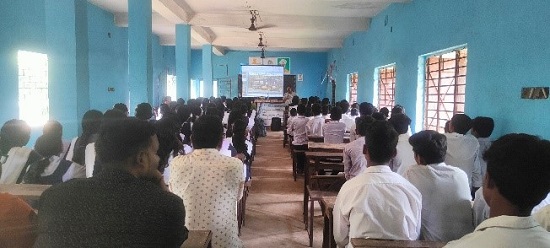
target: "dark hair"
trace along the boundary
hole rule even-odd
[[[127,108],[126,104],[122,103],[116,103],[113,108],[114,109],[121,111],[123,114],[127,115],[128,113],[128,106]]]
[[[413,135],[409,138],[409,142],[411,145],[415,154],[418,154],[423,159],[426,164],[431,164],[444,162],[447,148],[446,136],[435,131],[431,130],[425,130],[417,133]]]
[[[454,130],[454,132],[461,134],[466,134],[470,129],[472,124],[472,120],[471,119],[468,115],[464,114],[455,114],[451,119],[451,124]]]
[[[350,111],[350,115],[353,116],[357,116],[358,114],[358,110],[356,108],[352,108]]]
[[[445,122],[444,131],[446,133],[451,133],[450,130],[450,125],[451,121],[449,120]]]
[[[532,208],[541,202],[548,194],[550,190],[550,169],[549,165],[550,157],[550,142],[532,135],[515,133],[505,135],[493,142],[489,149],[485,152],[483,157],[487,164],[487,173],[489,177],[496,185],[500,194],[521,210],[530,212]]]
[[[81,136],[77,138],[73,150],[74,150],[73,155],[72,161],[79,164],[84,165],[85,163],[85,151],[87,144],[95,142],[96,136],[99,130],[102,123],[103,114],[97,110],[88,110],[84,115],[82,121],[82,126],[83,132]]]
[[[478,136],[478,137],[485,138],[489,137],[492,133],[494,128],[494,121],[491,117],[478,116],[472,120],[472,130],[476,132]]]
[[[138,104],[135,110],[135,117],[142,120],[146,120],[150,119],[153,115],[152,110],[152,106],[148,103],[144,103],[146,102]]]
[[[330,117],[331,120],[340,120],[342,117],[342,109],[340,107],[336,106],[337,107],[333,107],[330,112],[331,112]]]
[[[291,104],[289,105],[293,106],[298,105],[300,103],[300,99],[299,96],[295,95],[295,97],[294,95],[291,101]]]
[[[216,148],[220,142],[222,138],[223,134],[223,127],[221,119],[217,116],[209,115],[203,115],[198,118],[194,123],[192,127],[192,141],[194,149],[212,148]]]
[[[16,147],[21,147],[27,144],[30,138],[30,134],[31,130],[29,125],[25,121],[16,119],[12,119],[4,123],[0,131],[0,154],[7,154],[11,148]]]
[[[321,113],[321,105],[317,103],[316,103],[311,106],[311,111],[314,116],[320,115]]]
[[[155,128],[151,123],[136,119],[137,118],[127,118],[123,119],[118,119],[104,123],[99,132],[95,147],[98,161],[104,166],[117,162],[123,161],[133,156],[135,156],[141,151],[147,148],[150,144],[152,136],[156,134]]]
[[[389,122],[399,134],[403,134],[407,133],[409,125],[411,124],[411,119],[407,116],[404,114],[393,114],[389,120],[388,119]]]
[[[330,108],[330,106],[328,105],[323,105],[322,108],[322,115],[328,115]]]
[[[375,120],[372,116],[366,115],[368,116],[361,116],[355,119],[357,133],[361,136],[365,136],[368,128],[369,128],[371,124],[375,122]]]
[[[372,115],[374,112],[374,106],[370,103],[366,102],[362,102],[359,106],[359,111],[361,116],[370,115]]]
[[[296,108],[294,108],[290,109],[289,113],[290,111],[290,116],[296,116],[297,115],[297,111]]]
[[[114,120],[127,118],[126,114],[123,112],[117,109],[112,109],[108,110],[103,114],[102,123],[107,122],[105,121],[110,121]]]
[[[371,115],[374,119],[383,121],[387,121],[387,119],[385,115],[379,112],[373,112],[375,113],[371,113],[373,114]]]
[[[381,108],[379,112],[382,113],[387,119],[389,116],[389,109],[386,107],[382,107],[384,108]]]
[[[248,124],[248,120],[245,118],[241,118],[234,123],[233,126],[232,144],[235,149],[238,152],[236,153],[240,153],[244,154],[246,159],[245,162],[249,163],[250,161],[250,155],[248,152],[248,147],[246,143],[246,129]]]
[[[304,116],[306,112],[306,108],[305,105],[301,104],[300,103],[297,107],[297,114],[300,115]]]
[[[377,120],[371,124],[370,128],[368,128],[365,137],[365,147],[367,148],[371,161],[380,164],[386,164],[395,156],[396,152],[396,147],[398,140],[398,134],[391,125],[387,121],[383,121]]]
[[[63,128],[60,122],[59,122],[55,120],[49,120],[44,124],[43,131],[43,135],[52,135],[62,137],[62,132]]]
[[[391,111],[391,115],[398,114],[405,114],[405,110],[404,107],[398,104],[394,106]]]
[[[44,171],[50,164],[50,157],[61,154],[63,144],[60,136],[53,134],[45,134],[39,137],[36,141],[34,148],[34,150],[44,157],[40,160],[35,162],[30,165],[28,170],[24,177],[24,183],[31,184],[41,184],[40,176]]]
[[[348,101],[347,100],[344,100],[340,101],[339,105],[341,109],[342,114],[343,113],[347,113],[347,112],[349,109],[350,105]]]
[[[159,171],[164,172],[164,170],[167,166],[170,153],[177,152],[179,149],[179,139],[178,135],[179,131],[179,126],[176,117],[170,117],[168,118],[163,118],[157,121],[154,125],[156,129],[156,132],[159,143],[159,148],[157,154],[160,158],[158,167]]]

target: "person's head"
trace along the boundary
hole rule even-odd
[[[103,115],[104,114],[97,110],[88,110],[83,116],[82,121],[82,125],[83,133],[85,134],[87,133],[94,134],[98,132],[102,121]]]
[[[330,119],[334,121],[339,121],[342,117],[342,110],[341,108],[336,106],[331,109]]]
[[[104,123],[110,121],[127,118],[127,115],[119,110],[117,109],[112,109],[108,110],[103,114],[102,123]]]
[[[300,100],[300,104],[307,105],[308,103],[308,98],[301,98]]]
[[[321,112],[323,116],[324,116],[328,115],[330,108],[330,106],[328,105],[324,105],[322,106],[322,110]]]
[[[450,128],[449,128],[451,132],[455,132],[461,134],[466,134],[470,129],[472,124],[472,120],[468,115],[464,114],[455,114],[451,119]]]
[[[381,108],[379,112],[382,113],[387,119],[389,116],[389,109],[386,107],[382,107],[384,108]]]
[[[440,163],[444,161],[447,149],[447,145],[446,136],[435,131],[431,130],[424,130],[413,135],[409,138],[409,142],[413,149],[417,163],[425,165],[429,164]]]
[[[150,123],[134,118],[125,118],[123,119],[118,119],[104,123],[99,132],[98,138],[95,144],[96,154],[96,158],[102,165],[104,169],[122,169],[128,171],[135,176],[139,178],[150,178],[159,173],[157,169],[159,161],[157,153],[159,144],[154,126]]]
[[[387,121],[387,119],[385,115],[379,112],[375,112],[371,115],[374,119],[378,120],[385,121]]]
[[[339,105],[341,109],[342,114],[343,113],[347,113],[347,112],[349,109],[350,105],[348,101],[344,99],[345,100],[340,101]]]
[[[314,116],[317,116],[321,114],[321,105],[317,103],[316,103],[311,106],[311,111]]]
[[[473,135],[478,138],[488,138],[492,134],[494,127],[494,121],[491,117],[478,116],[472,120],[472,135]]]
[[[444,131],[446,133],[451,133],[450,129],[450,125],[451,121],[449,120],[445,122]]]
[[[370,103],[366,102],[362,102],[359,106],[359,111],[361,116],[372,115],[374,111],[374,106]]]
[[[135,110],[135,117],[142,120],[148,120],[153,116],[152,107],[149,103],[144,103],[146,102],[138,104]]]
[[[297,115],[297,111],[296,108],[294,108],[290,109],[289,113],[290,111],[290,116],[296,116]]]
[[[195,149],[218,148],[221,143],[223,139],[223,127],[221,119],[217,116],[209,115],[203,115],[198,118],[194,123],[192,127],[192,133],[191,138],[194,150]]]
[[[171,96],[165,96],[163,99],[163,104],[167,104],[167,105],[172,101]]]
[[[394,106],[391,111],[391,115],[398,114],[405,114],[405,110],[404,107],[398,104]]]
[[[358,110],[356,108],[352,108],[350,111],[350,115],[356,117],[354,116],[358,116]]]
[[[297,109],[297,114],[301,116],[305,116],[306,112],[306,106],[302,104],[299,104],[296,109]]]
[[[127,104],[121,103],[116,103],[113,107],[113,109],[119,110],[120,111],[126,115],[127,117],[129,113],[128,108],[126,105]]]
[[[388,163],[396,154],[396,148],[398,140],[398,134],[391,125],[387,121],[383,121],[377,120],[371,124],[370,128],[368,128],[365,137],[364,153],[368,162],[368,166],[379,165],[384,165]]]
[[[321,101],[321,105],[323,106],[331,104],[330,103],[330,102],[329,98],[323,98]]]
[[[54,134],[44,134],[37,139],[35,143],[34,150],[44,157],[47,158],[52,157],[50,156],[58,155],[62,152],[63,146],[62,142],[61,137]]]
[[[294,95],[291,101],[291,105],[294,106],[299,104],[300,102],[300,97],[296,95]]]
[[[8,153],[11,148],[16,147],[20,147],[24,146],[29,142],[30,136],[31,128],[24,120],[13,119],[8,121],[4,124],[0,130],[0,152],[6,154]]]
[[[176,102],[178,106],[179,104],[180,106],[185,104],[185,100],[182,98],[178,98]]]
[[[355,119],[356,127],[356,133],[359,135],[364,137],[366,134],[368,128],[370,128],[371,124],[375,122],[375,119],[371,116],[367,116],[369,115],[365,116],[362,116]]]
[[[550,142],[528,134],[507,134],[496,140],[484,154],[483,158],[487,163],[487,171],[483,185],[483,193],[485,198],[491,209],[491,217],[494,217],[494,209],[502,207],[491,203],[496,198],[503,197],[511,204],[516,207],[518,212],[526,216],[531,214],[532,208],[540,203],[548,194],[550,190]]]
[[[175,116],[172,118],[163,118],[159,120],[154,123],[159,144],[159,148],[157,154],[160,158],[158,166],[159,171],[163,172],[167,165],[169,157],[171,152],[178,149],[179,147],[177,134],[179,130],[179,126],[177,117]]]
[[[52,135],[62,137],[63,129],[61,123],[55,120],[48,120],[45,124],[43,128],[43,135]]]
[[[403,134],[407,133],[409,126],[411,123],[411,119],[407,116],[404,114],[394,114],[396,115],[392,115],[390,119],[388,120],[390,123],[399,134]]]

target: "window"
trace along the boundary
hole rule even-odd
[[[376,81],[375,85],[377,86],[377,93],[375,103],[377,103],[378,109],[385,107],[391,110],[395,104],[395,83],[396,79],[395,74],[395,63],[390,65],[384,66],[376,68],[375,72],[376,76]]]
[[[218,82],[219,81],[215,80],[213,82],[213,95],[216,99],[218,96]]]
[[[204,81],[202,80],[200,80],[199,85],[199,97],[205,97],[204,94]]]
[[[191,79],[190,82],[190,98],[192,99],[196,99],[198,96],[197,87],[198,89],[197,85],[198,81],[196,80]]]
[[[46,54],[37,53],[19,50],[18,53],[18,68],[19,112],[19,119],[24,120],[31,126],[42,126],[49,120],[49,107],[48,84],[48,58]]]
[[[444,132],[444,127],[446,122],[451,119],[453,115],[460,113],[464,113],[467,63],[467,47],[428,56],[425,61],[424,92],[424,129],[429,130],[435,130],[439,132]]]
[[[171,97],[171,99],[176,100],[177,98],[177,90],[176,77],[177,76],[168,74],[167,76],[167,80],[166,89],[167,90],[166,95]]]

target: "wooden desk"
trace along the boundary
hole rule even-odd
[[[353,246],[358,248],[365,247],[391,248],[439,248],[443,247],[446,243],[442,242],[431,241],[417,240],[393,240],[371,239],[362,239],[352,238],[351,243]]]
[[[0,193],[8,193],[23,199],[27,201],[37,201],[40,197],[43,192],[50,187],[52,186],[50,185],[28,184],[0,184]]]
[[[211,240],[212,236],[212,232],[209,230],[189,230],[188,237],[182,245],[181,248],[210,248],[212,247]]]
[[[308,142],[308,150],[314,152],[343,152],[344,148],[346,144],[345,143],[331,144],[322,143],[316,142]]]
[[[323,143],[324,141],[324,136],[308,136],[308,140],[311,142],[319,143]],[[344,135],[343,143],[350,143],[350,138],[349,133],[348,135]]]
[[[324,221],[323,235],[323,239],[322,248],[337,248],[334,238],[333,233],[333,211],[336,199],[336,196],[324,196],[321,201],[321,208],[323,213]]]

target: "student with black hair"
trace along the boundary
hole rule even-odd
[[[324,118],[321,114],[321,105],[317,103],[316,103],[311,106],[312,116],[313,114],[312,118],[308,121],[307,126],[307,132],[309,136],[315,136],[322,137],[323,135],[323,127],[325,123],[325,119]]]
[[[5,123],[0,130],[0,184],[17,184],[21,183],[29,165],[43,158],[38,152],[24,146],[29,142],[31,129],[29,125],[23,120],[12,119]]]
[[[387,121],[375,121],[366,131],[364,151],[367,162],[367,169],[362,173],[344,183],[337,196],[333,212],[333,228],[334,238],[338,247],[351,247],[350,238],[364,238],[402,240],[417,240],[420,234],[421,222],[422,197],[419,191],[409,182],[401,176],[391,171],[388,165],[389,161],[395,156],[398,139],[398,134]]]
[[[476,137],[479,143],[478,160],[480,164],[481,174],[482,179],[485,175],[486,171],[486,166],[487,166],[485,161],[482,157],[486,150],[491,146],[492,142],[490,138],[494,128],[494,120],[489,117],[479,116],[474,118],[472,122],[471,134]]]
[[[473,231],[472,211],[470,200],[471,199],[467,176],[465,172],[458,168],[445,164],[444,159],[446,154],[447,146],[445,135],[439,133],[431,130],[425,130],[411,136],[408,141],[412,147],[416,164],[412,165],[404,172],[403,176],[417,188],[422,195],[422,214],[421,239],[426,240],[446,242],[457,239]],[[402,114],[391,115],[394,118]]]
[[[153,113],[152,106],[148,103],[145,102],[143,103],[138,104],[135,110],[135,117],[138,119],[148,121],[153,117]]]
[[[127,116],[129,115],[129,110],[127,106],[125,105],[127,104],[121,103],[116,103],[113,107],[114,110],[118,110]]]
[[[356,124],[357,118],[360,118],[366,116],[371,116],[374,111],[374,107],[371,103],[365,102],[363,102],[359,104],[359,117],[356,118],[355,121],[356,120],[353,124],[350,129],[350,141],[354,141],[358,136],[355,131],[356,129]]]
[[[413,148],[409,142],[410,135],[408,133],[409,128],[411,121],[409,117],[404,114],[394,114],[388,121],[394,128],[399,134],[399,140],[397,146],[397,154],[395,158],[390,161],[390,168],[392,168],[392,171],[396,172],[401,175],[406,171],[409,166],[416,164],[415,158],[414,157]]]
[[[346,124],[340,121],[342,117],[342,111],[340,107],[333,107],[331,110],[330,121],[326,123],[323,127],[324,143],[328,143],[332,144],[339,143],[343,143],[346,128]]]
[[[357,139],[345,145],[343,152],[344,173],[346,180],[349,180],[356,176],[360,174],[366,169],[367,165],[367,161],[363,153],[363,149],[365,144],[365,137],[367,130],[370,126],[375,120],[370,116],[365,116],[356,120],[357,125],[356,132],[359,136]]]
[[[305,105],[301,104],[297,108],[297,116],[292,121],[290,125],[290,133],[293,137],[292,145],[294,150],[308,150],[307,124],[309,120],[305,116]],[[299,174],[303,173],[306,161],[305,155],[302,153],[297,153],[297,170]]]
[[[487,173],[483,180],[483,195],[490,208],[490,217],[477,226],[474,232],[465,236],[458,240],[448,243],[446,247],[550,247],[550,234],[536,222],[531,215],[533,208],[543,200],[550,193],[550,169],[549,165],[550,157],[550,142],[528,134],[507,134],[496,140],[485,153],[484,157],[487,162]]]
[[[40,196],[38,217],[39,229],[35,247],[179,247],[187,237],[188,231],[184,224],[186,214],[182,199],[169,192],[160,172],[157,170],[159,158],[157,154],[158,142],[153,124],[133,118],[125,118],[103,123],[96,142],[97,156],[103,167],[100,173],[90,178],[72,180],[51,187]]]

